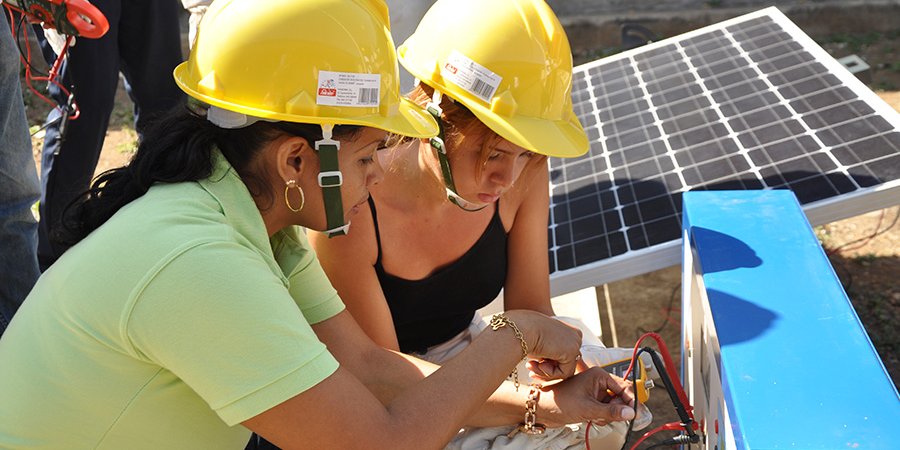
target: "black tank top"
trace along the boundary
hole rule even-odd
[[[391,312],[401,351],[406,353],[415,352],[423,353],[429,347],[445,342],[467,328],[476,310],[490,303],[499,293],[505,283],[507,268],[507,235],[499,215],[499,202],[495,207],[495,213],[482,235],[470,249],[456,261],[421,280],[407,280],[386,273],[381,262],[381,244],[375,205],[370,196],[369,203],[372,214],[378,248],[375,270]],[[452,236],[434,236],[434,239],[452,239]]]

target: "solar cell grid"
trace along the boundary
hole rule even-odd
[[[550,257],[553,293],[561,293],[677,263],[677,253],[665,256],[659,248],[678,251],[682,192],[694,189],[792,189],[803,204],[822,209],[850,193],[858,197],[876,188],[893,192],[900,182],[900,121],[898,115],[851,76],[774,7],[578,67],[573,76],[573,106],[592,143],[588,155],[572,159],[549,158],[551,204]],[[861,209],[842,207],[847,212]]]

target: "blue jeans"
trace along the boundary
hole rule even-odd
[[[37,224],[31,209],[40,196],[40,186],[35,167],[19,77],[19,54],[6,20],[0,20],[0,336],[6,328],[13,315],[29,292],[39,276],[36,253],[37,241]]]

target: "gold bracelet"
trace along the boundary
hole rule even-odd
[[[526,401],[526,410],[524,420],[524,422],[519,425],[518,429],[525,434],[534,435],[544,434],[546,426],[536,422],[536,414],[537,404],[540,398],[541,386],[540,384],[532,384]]]
[[[493,315],[489,324],[492,330],[496,331],[497,330],[508,325],[514,332],[516,337],[520,340],[522,351],[522,362],[526,359],[528,354],[528,350],[526,341],[523,335],[514,322],[509,319],[504,313],[498,313]],[[514,367],[510,375],[514,383],[515,388],[518,393],[520,383],[518,379],[517,364]]]

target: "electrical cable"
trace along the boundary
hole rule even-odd
[[[887,209],[882,209],[878,222],[873,233],[866,237],[861,238],[848,242],[827,250],[826,254],[830,255],[842,250],[846,251],[851,250],[856,250],[867,245],[876,237],[888,231],[894,227],[900,219],[900,208],[891,223],[885,229],[880,229],[884,219]],[[850,248],[845,248],[849,246],[853,246]]]
[[[889,225],[883,229],[880,229],[887,210],[881,210],[881,215],[873,233],[866,237],[860,238],[840,245],[836,247],[825,250],[826,255],[833,267],[844,275],[841,280],[844,289],[849,290],[853,284],[853,272],[847,268],[846,264],[839,253],[841,250],[845,251],[856,250],[867,245],[877,236],[885,233],[893,228],[897,224],[900,219],[900,208],[897,213]],[[846,249],[847,245],[852,247]]]
[[[668,423],[646,433],[632,445],[630,449],[634,450],[646,439],[659,431],[668,430],[682,431],[687,433],[673,437],[668,445],[698,443],[701,437],[695,432],[699,425],[694,420],[692,412],[693,408],[689,403],[679,378],[675,372],[674,363],[668,350],[662,338],[657,333],[646,333],[638,339],[635,345],[630,364],[623,378],[628,379],[630,374],[632,386],[636,386],[639,369],[638,360],[643,353],[649,353],[655,367],[660,368],[658,372],[661,379],[681,421]],[[642,341],[647,338],[655,339],[659,348],[659,353],[648,347],[640,347]],[[622,450],[627,449],[628,437],[633,430],[634,420],[630,420],[628,426],[622,446]],[[590,430],[593,425],[589,420],[585,430],[585,444],[586,450],[591,450],[589,436]],[[637,413],[638,396],[635,392],[633,407]]]
[[[675,298],[681,286],[680,282],[674,286],[670,295],[669,302],[666,308],[662,310],[664,317],[663,321],[661,325],[655,329],[651,330],[647,330],[640,327],[636,327],[639,336],[648,332],[658,333],[662,331],[669,322],[671,322],[671,315],[673,312],[672,307],[673,307]]]
[[[694,443],[699,442],[699,436],[694,432],[697,425],[693,418],[690,405],[687,402],[683,389],[680,389],[680,380],[678,386],[673,384],[669,369],[670,366],[666,366],[667,371],[660,371],[660,378],[663,382],[669,395],[671,400],[675,406],[676,410],[681,421],[677,426],[686,431],[689,442]],[[645,347],[657,367],[662,364],[659,355],[651,349]]]
[[[669,446],[688,444],[690,442],[684,442],[685,440],[679,438],[688,437],[684,435],[679,435],[673,437],[668,440],[663,441],[650,445],[643,450],[649,450],[662,447]]]
[[[845,262],[839,253],[841,251],[848,251],[857,250],[867,245],[876,237],[889,231],[897,224],[900,219],[900,208],[891,223],[885,228],[881,230],[881,226],[886,213],[886,209],[882,211],[874,231],[868,236],[850,241],[833,248],[826,248],[825,253],[833,267],[837,270],[838,269],[843,273],[844,277],[840,277],[845,290],[849,290],[853,284],[853,272],[847,267]]]
[[[62,120],[62,115],[59,116],[49,121],[47,121],[37,129],[33,132],[31,133],[31,137],[34,137],[38,133],[52,125],[56,124]]]
[[[642,352],[648,352],[656,367],[661,367],[665,370],[658,370],[661,382],[663,383],[682,423],[675,422],[666,424],[661,427],[644,434],[631,448],[633,450],[648,437],[662,429],[685,430],[688,434],[689,442],[699,442],[699,436],[694,431],[697,426],[693,419],[691,407],[677,375],[674,371],[674,363],[668,350],[662,338],[657,333],[648,333],[641,337],[635,347],[635,352],[630,366],[626,372],[626,376],[636,370],[637,357]],[[639,349],[640,342],[649,337],[654,339],[659,347],[662,356],[648,347]],[[665,363],[659,359],[663,357]]]
[[[671,422],[662,425],[647,432],[630,448],[634,450],[647,439],[657,433],[662,431],[673,430],[684,430],[683,424],[676,422]],[[686,444],[690,444],[690,437],[686,435],[679,435],[671,438],[673,442],[669,443],[665,443],[665,445]],[[676,440],[681,441],[687,441],[685,442],[675,442]]]
[[[26,29],[26,16],[22,15],[18,20],[18,24],[15,23],[14,12],[12,9],[7,9],[8,15],[10,18],[10,25],[12,28],[13,34],[16,39],[17,43],[16,47],[19,52],[22,63],[26,65],[29,70],[41,76],[45,76],[47,75],[31,63],[31,59],[26,56],[26,52],[22,47],[22,40],[25,46],[29,46],[29,44]],[[21,30],[21,36],[18,36],[16,30]]]
[[[625,438],[622,445],[621,450],[625,450],[628,442],[628,438],[632,431],[633,431],[634,419],[629,421],[627,429],[625,434]],[[637,385],[637,374],[640,370],[635,370],[631,372],[632,380],[631,378],[633,388]],[[637,415],[638,407],[637,409],[638,397],[637,392],[635,392],[634,395],[633,409]],[[635,364],[636,358],[638,358],[643,351],[642,349],[634,354],[629,368]],[[635,345],[639,345],[640,341]],[[625,378],[627,378],[627,372]]]
[[[644,339],[649,338],[655,340],[665,362],[665,365],[657,363],[659,356],[656,352],[651,352],[651,357],[657,365],[657,367],[663,367],[670,382],[673,380],[677,381],[677,386],[671,386],[675,391],[677,398],[673,398],[673,403],[677,402],[685,407],[689,415],[692,408],[683,389],[681,383],[680,379],[674,369],[675,365],[672,359],[667,347],[659,334],[655,333],[647,333],[639,338],[634,348],[631,362],[625,374],[626,378],[636,366],[636,356],[640,348],[640,344]],[[659,370],[660,375],[662,379],[663,370]]]
[[[853,271],[847,268],[846,260],[838,253],[841,251],[857,250],[867,245],[876,237],[889,231],[895,227],[900,219],[900,208],[889,225],[880,230],[886,210],[882,210],[874,232],[868,236],[850,241],[833,248],[826,249],[825,254],[837,273],[843,287],[848,292],[853,285]],[[861,244],[848,248],[845,247],[860,243]]]
[[[27,16],[22,13],[17,21],[15,12],[11,6],[4,4],[9,18],[12,34],[17,41],[24,41],[25,48],[24,52],[20,44],[16,43],[25,71],[25,82],[28,88],[38,97],[60,111],[61,115],[67,116],[67,120],[75,120],[80,115],[80,111],[70,90],[58,81],[60,68],[69,48],[74,40],[74,36],[67,36],[65,43],[56,60],[51,66],[48,74],[43,74],[32,64],[31,47],[28,41],[27,27],[26,22]],[[32,81],[44,81],[55,86],[61,90],[69,101],[64,107],[46,96],[33,86]]]
[[[664,441],[662,442],[656,443],[649,446],[644,449],[645,450],[649,450],[666,446],[680,445],[676,442],[668,442]]]
[[[593,426],[592,421],[588,421],[585,430],[585,446],[586,450],[591,450],[590,443],[589,434],[592,427]],[[622,450],[624,450],[629,436],[633,430],[634,419],[628,421],[628,426],[625,435],[625,440],[623,441]],[[632,406],[636,415],[638,410],[637,406],[638,400],[637,392],[634,395],[634,401]],[[636,386],[637,375],[637,371],[632,372],[632,386]],[[623,378],[627,379],[627,375]]]

